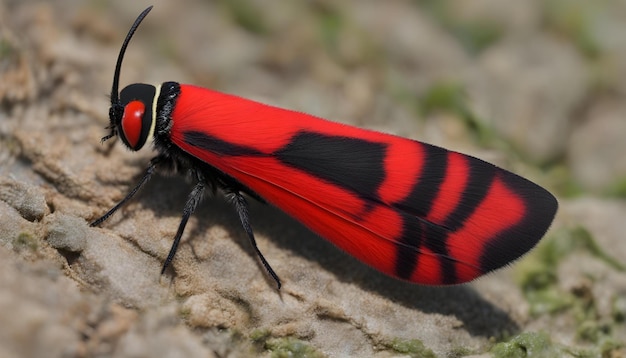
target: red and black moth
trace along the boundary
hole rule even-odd
[[[463,283],[506,265],[533,248],[548,229],[557,211],[557,201],[548,191],[524,178],[476,158],[413,140],[333,122],[302,113],[278,108],[196,86],[167,82],[155,87],[147,84],[131,84],[118,93],[120,69],[125,50],[136,29],[152,7],[139,14],[126,37],[118,56],[111,93],[110,132],[102,141],[118,136],[129,150],[138,151],[150,140],[158,153],[151,161],[143,177],[124,199],[91,225],[99,225],[135,195],[158,169],[167,169],[192,176],[196,183],[187,200],[173,244],[163,266],[163,273],[173,259],[187,222],[206,191],[222,190],[232,203],[259,259],[280,288],[280,280],[257,247],[249,218],[248,207],[244,194],[261,202],[274,204],[318,234],[363,262],[393,277],[421,284],[442,285]]]

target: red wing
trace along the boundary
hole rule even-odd
[[[181,149],[227,174],[300,221],[312,230],[357,258],[385,273],[409,281],[427,284],[451,284],[465,282],[505,265],[531,249],[546,232],[556,212],[557,200],[544,189],[525,179],[473,157],[396,136],[356,128],[197,87],[183,85],[172,116],[171,140]]]

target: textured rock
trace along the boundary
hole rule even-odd
[[[625,288],[623,272],[587,243],[547,263],[545,247],[566,248],[580,225],[610,257],[623,258],[624,207],[621,201],[588,197],[576,200],[561,199],[561,212],[552,230],[539,248],[514,265],[468,285],[447,288],[418,286],[393,280],[357,262],[276,209],[254,202],[250,209],[259,247],[285,284],[279,293],[259,262],[232,209],[221,195],[206,198],[191,218],[176,257],[164,276],[159,273],[172,243],[191,184],[178,177],[155,176],[132,201],[96,229],[87,225],[123,198],[141,176],[154,152],[132,153],[111,140],[102,146],[99,139],[107,133],[108,91],[121,40],[140,9],[131,2],[116,1],[97,8],[73,0],[0,2],[0,322],[0,356],[100,356],[243,357],[259,355],[362,356],[487,355],[492,343],[520,333],[545,331],[555,344],[588,349],[606,356],[624,351],[599,352],[610,338],[623,343],[624,330],[617,324]],[[540,27],[546,10],[540,1],[518,2],[514,12],[486,0],[452,9],[429,7],[412,2],[296,2],[279,0],[261,6],[256,2],[188,2],[158,4],[137,33],[126,55],[121,83],[175,80],[210,87],[351,123],[385,130],[464,150],[513,168],[523,168],[544,185],[564,179],[551,177],[552,168],[561,166],[575,174],[569,180],[601,192],[621,175],[622,83],[602,82],[609,91],[595,93],[593,67],[577,49],[577,40]],[[511,143],[517,152],[476,147],[472,129],[458,109],[443,106],[425,117],[418,99],[439,81],[458,83],[464,107],[497,133],[496,143]],[[529,268],[534,273],[547,266],[550,293],[570,299],[561,311],[531,316],[535,304],[521,275]],[[475,53],[466,49],[458,25],[485,20],[502,24],[500,38]],[[532,162],[554,163],[542,178]],[[604,61],[612,55],[608,41],[601,48]]]
[[[626,158],[623,154],[626,150],[626,141],[624,137],[626,130],[626,121],[622,114],[626,111],[626,107],[622,102],[606,101],[593,106],[585,117],[585,121],[575,128],[568,144],[568,161],[574,176],[586,189],[600,193],[605,193],[626,182]]]

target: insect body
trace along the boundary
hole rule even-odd
[[[136,20],[123,43],[117,62],[111,95],[110,132],[103,141],[117,135],[128,148],[137,152],[151,139],[157,152],[140,182],[123,200],[91,225],[99,225],[133,196],[160,167],[167,167],[192,174],[196,184],[185,205],[181,222],[163,269],[171,263],[188,219],[195,209],[207,188],[223,190],[233,203],[241,222],[260,260],[280,288],[280,280],[256,246],[244,194],[262,202],[268,202],[280,208],[332,243],[369,265],[391,276],[416,283],[441,285],[466,282],[509,263],[530,250],[547,231],[557,210],[557,201],[549,192],[534,183],[479,159],[431,145],[396,136],[340,124],[305,114],[278,108],[196,86],[167,82],[160,85],[131,84],[118,93],[119,74],[124,52],[135,30],[151,8],[147,8]]]

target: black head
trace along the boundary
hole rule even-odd
[[[155,111],[154,106],[157,90],[155,86],[144,84],[132,84],[126,87],[118,95],[119,79],[121,67],[124,54],[129,42],[137,28],[153,7],[151,5],[139,15],[131,27],[123,43],[119,53],[115,69],[111,93],[111,106],[109,112],[110,124],[108,128],[111,130],[110,134],[102,138],[103,142],[117,135],[121,138],[124,144],[130,149],[134,151],[141,149],[152,134],[154,130],[155,120]]]

